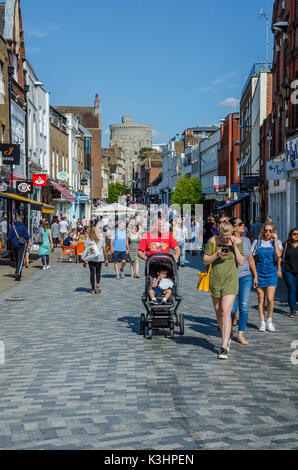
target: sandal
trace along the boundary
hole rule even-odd
[[[100,284],[96,284],[96,287],[99,294],[101,293],[101,289]]]
[[[97,293],[95,291],[91,291],[92,296],[93,295]]]

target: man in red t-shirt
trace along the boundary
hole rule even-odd
[[[139,245],[138,250],[138,255],[141,259],[146,260],[148,256],[149,256],[155,253],[170,253],[170,249],[174,249],[174,257],[177,263],[179,259],[180,253],[181,251],[178,244],[170,232],[163,232],[164,228],[164,221],[159,218],[153,221],[152,232],[147,232],[142,238]]]

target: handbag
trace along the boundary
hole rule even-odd
[[[24,246],[22,245],[26,245],[27,241],[24,237],[18,235],[17,231],[14,224],[13,223],[13,228],[15,232],[18,239],[19,245]]]
[[[43,244],[43,233],[41,228],[41,233],[40,231],[38,239],[37,243],[40,245]]]
[[[197,287],[197,290],[202,291],[209,292],[210,278],[210,274],[212,266],[212,263],[207,271],[203,271],[198,273],[199,279]],[[216,247],[216,238],[215,236],[215,241],[212,255],[214,255]]]
[[[96,260],[100,254],[96,243],[92,241],[89,241],[82,255],[82,259],[84,262],[95,261],[97,261]]]

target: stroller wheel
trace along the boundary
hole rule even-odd
[[[184,335],[184,315],[182,314],[181,313],[179,317],[180,323],[180,335]]]
[[[145,331],[145,316],[142,312],[141,316],[140,325],[140,335],[144,335]]]

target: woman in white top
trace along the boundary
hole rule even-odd
[[[86,241],[87,244],[89,240],[96,243],[99,253],[96,259],[88,262],[90,273],[90,280],[92,289],[91,294],[96,294],[95,287],[95,276],[96,278],[96,288],[99,295],[101,292],[100,282],[101,278],[101,273],[102,263],[105,262],[105,265],[108,266],[108,259],[107,254],[105,248],[105,240],[102,234],[99,233],[95,226],[90,226],[88,232],[88,237]],[[87,264],[85,261],[83,264],[84,268],[86,268]]]
[[[278,282],[278,277],[283,277],[278,266],[278,260],[282,255],[283,244],[278,238],[275,226],[271,219],[268,219],[265,223],[261,231],[258,239],[253,242],[252,247],[252,251],[255,258],[258,281],[257,294],[258,292],[258,306],[261,323],[259,330],[263,332],[267,330],[271,332],[275,332],[275,328],[272,322],[272,318],[274,306],[274,301],[275,293]],[[264,302],[266,293],[267,293],[267,322],[265,322]]]

